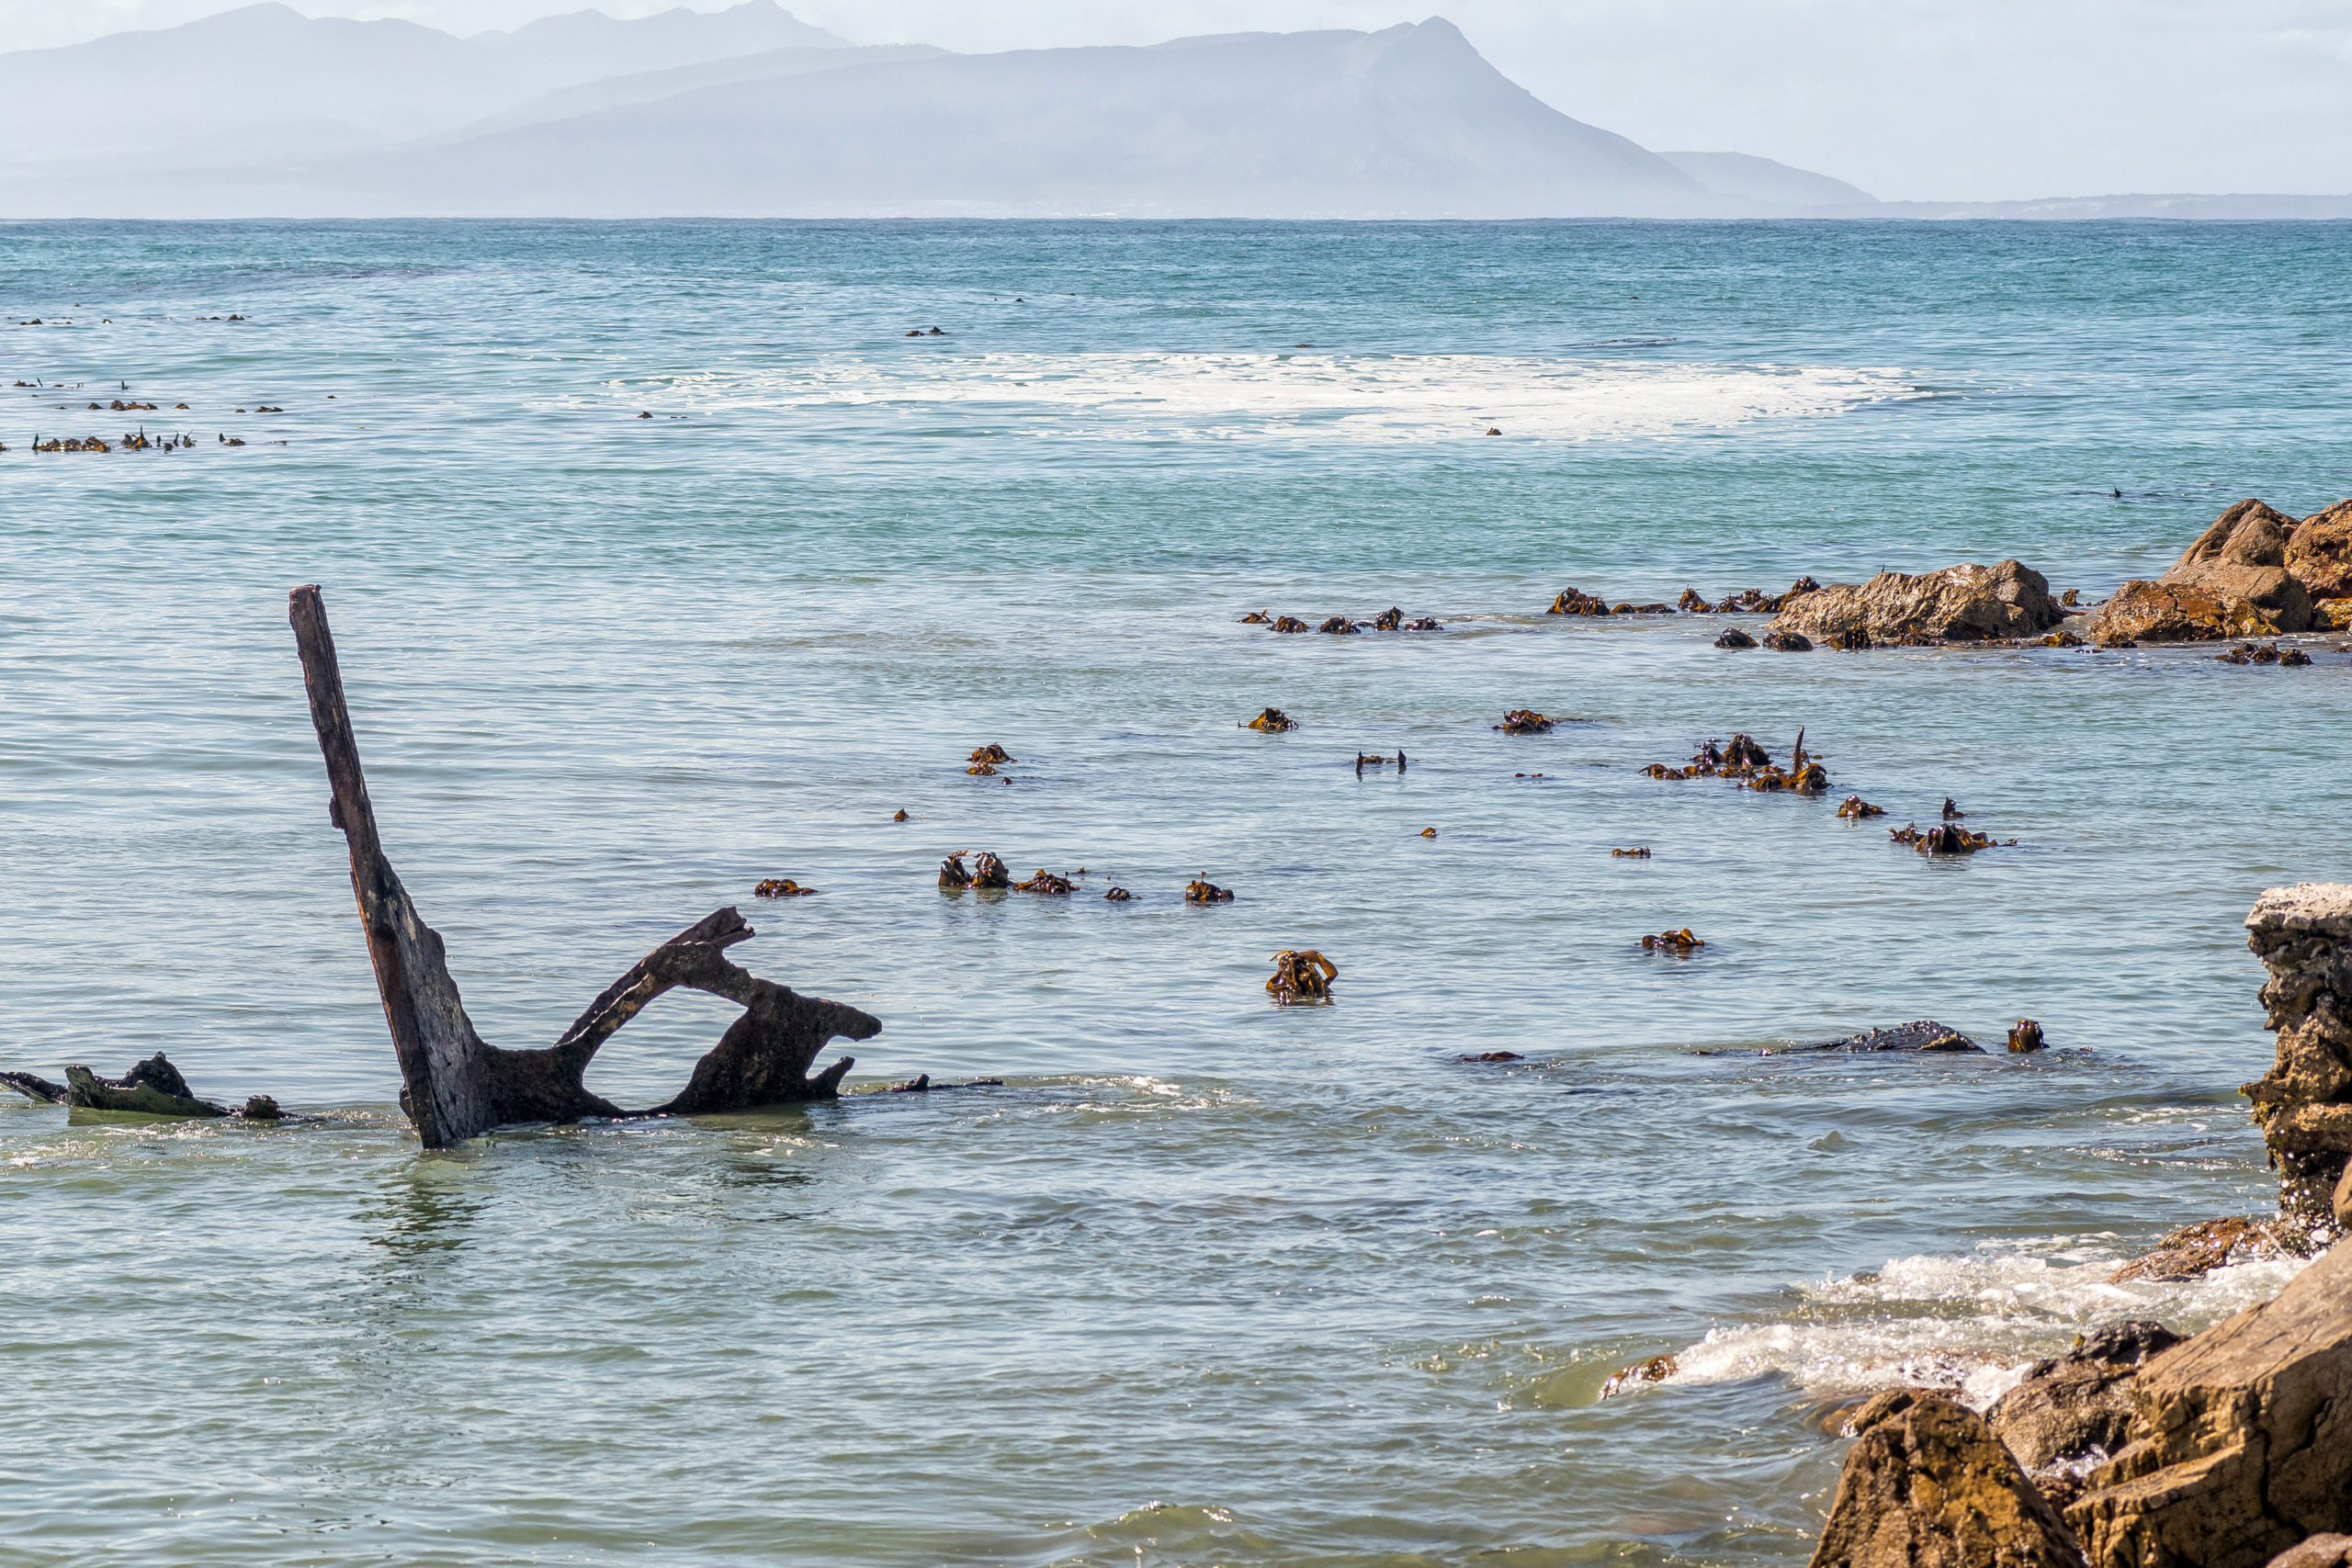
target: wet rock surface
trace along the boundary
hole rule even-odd
[[[2011,558],[1988,567],[1968,562],[1925,574],[1883,572],[1861,585],[1837,584],[1786,597],[1771,627],[1775,633],[1800,633],[1855,648],[1914,637],[1969,642],[2037,635],[2056,626],[2065,614],[2041,574]]]
[[[2300,523],[2251,498],[2225,510],[2159,579],[2127,581],[2092,619],[2091,632],[2102,644],[2203,640],[2301,632],[2326,620],[2313,602],[2344,593],[2347,564],[2352,562],[2352,503],[2341,503]]]
[[[2022,1465],[2038,1473],[2095,1454],[2102,1461],[2129,1441],[2132,1377],[2149,1359],[2180,1342],[2181,1337],[2154,1321],[2137,1320],[2113,1325],[2082,1339],[2068,1355],[2036,1362],[2028,1369],[2024,1380],[1986,1412],[1990,1426]]]
[[[2129,1444],[2091,1475],[2088,1492],[2065,1511],[2097,1568],[2258,1568],[2316,1534],[2352,1530],[2352,1247],[2324,1253],[2267,1305],[2255,1307],[2159,1355],[2138,1370]]]
[[[1981,1048],[1967,1035],[1932,1020],[1921,1020],[1893,1026],[1876,1027],[1842,1038],[1800,1048],[1808,1051],[1869,1053],[1981,1053]]]
[[[2078,1568],[2083,1556],[2074,1533],[2030,1482],[1984,1417],[1948,1398],[1894,1390],[1873,1398],[1850,1421],[1859,1437],[1849,1454],[1812,1568]]]
[[[2272,1559],[2267,1568],[2352,1568],[2352,1534],[2328,1533],[2312,1537]]]
[[[2109,1276],[2109,1283],[2120,1283],[2137,1280],[2177,1281],[2199,1278],[2215,1269],[2233,1264],[2301,1255],[2307,1250],[2307,1235],[2300,1225],[2246,1216],[2233,1216],[2199,1222],[2170,1232],[2151,1253],[2123,1265]]]
[[[2282,565],[2299,581],[2314,602],[2352,597],[2352,501],[2345,501],[2303,519],[2296,527],[2282,556]]]
[[[2262,1079],[2243,1087],[2281,1179],[2281,1214],[2301,1224],[2334,1224],[2335,1190],[2352,1163],[2352,884],[2304,884],[2267,891],[2246,919],[2250,945],[2270,973],[2260,993],[2267,1027],[2277,1033],[2277,1056]]]

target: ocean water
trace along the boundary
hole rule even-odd
[[[1540,612],[1566,585],[1636,602],[2015,557],[2089,599],[2164,567],[2223,506],[2250,494],[2301,515],[2352,493],[2352,225],[9,225],[0,236],[0,1066],[119,1070],[162,1049],[212,1099],[270,1092],[302,1115],[283,1128],[115,1122],[0,1100],[0,1560],[29,1563],[1737,1564],[1804,1561],[1843,1457],[1824,1409],[1874,1385],[1938,1381],[1982,1400],[2089,1325],[2136,1314],[2198,1327],[2277,1290],[2284,1267],[2250,1264],[2189,1286],[2103,1282],[2165,1229],[2276,1201],[2236,1089],[2270,1058],[2240,919],[2267,886],[2352,877],[2352,654],[2318,636],[2309,669],[2219,666],[2199,649],[1718,651],[1716,616],[1568,623]],[[687,1122],[516,1130],[428,1155],[408,1131],[284,614],[288,588],[322,583],[386,843],[492,1042],[542,1045],[644,950],[725,903],[760,928],[740,962],[882,1018],[849,1083],[1002,1078],[1003,1086]],[[605,1046],[590,1083],[626,1103],[666,1098],[730,1010],[674,993]],[[1639,774],[1740,729],[1783,755],[1801,727],[1834,780],[1817,801]],[[1928,1016],[1992,1044],[1984,1058],[1819,1059],[1777,1048]],[[941,894],[944,854],[1088,874],[1069,899]],[[1951,796],[2011,848],[1931,863],[1886,839]],[[1369,615],[1395,604],[1442,633],[1276,637],[1241,614]],[[1340,965],[1329,1008],[1271,1006],[1267,955],[1305,946]],[[31,439],[145,428],[193,448],[34,457]],[[1611,1371],[1666,1352],[1676,1377],[1604,1402]],[[1689,960],[1644,953],[1639,934],[1688,924],[1709,944]],[[2002,1032],[2030,1015],[2054,1049],[2012,1059]],[[1565,721],[1540,738],[1489,728],[1524,705]],[[1271,703],[1303,725],[1273,738],[1238,726]],[[1019,761],[975,779],[963,758],[993,740]],[[1883,824],[1834,818],[1849,791],[1889,808]],[[770,875],[821,890],[774,905],[749,897]],[[1187,908],[1182,885],[1204,873],[1237,900]]]

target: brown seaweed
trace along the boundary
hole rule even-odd
[[[1339,972],[1335,964],[1319,952],[1310,950],[1286,950],[1272,956],[1275,972],[1266,982],[1266,989],[1280,1004],[1328,1001],[1330,985]]]

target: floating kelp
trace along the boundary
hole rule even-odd
[[[2070,589],[2064,592],[2060,596],[2060,603],[2063,607],[2074,607],[2079,604],[2079,590]]]
[[[1933,855],[1970,854],[1991,847],[2005,847],[1993,837],[1944,822],[1923,831],[1914,824],[1907,824],[1904,829],[1889,829],[1892,841],[1912,847],[1920,853]],[[2014,847],[2018,840],[2013,839],[2007,841],[2006,847]]]
[[[1273,955],[1274,974],[1267,980],[1265,988],[1281,1004],[1329,1001],[1330,984],[1339,974],[1336,965],[1320,953],[1313,950],[1283,951]]]
[[[1267,706],[1259,715],[1238,727],[1267,733],[1283,733],[1296,728],[1299,725],[1277,707]]]
[[[1419,836],[1427,839],[1435,839],[1438,835],[1438,830],[1433,827],[1429,827],[1420,830]]]
[[[1551,732],[1555,727],[1555,721],[1533,710],[1521,709],[1507,711],[1501,724],[1490,727],[1506,734],[1518,735],[1544,734]]]
[[[1609,604],[1600,597],[1586,593],[1572,586],[1561,591],[1545,614],[1567,615],[1607,616],[1611,613]]]
[[[1862,651],[1870,649],[1873,645],[1869,631],[1859,626],[1842,628],[1829,637],[1829,646],[1840,651]]]
[[[1674,607],[1660,602],[1639,605],[1626,602],[1617,604],[1610,612],[1614,615],[1669,615],[1674,613]]]
[[[2242,643],[2223,653],[2213,656],[2217,661],[2236,665],[2277,665],[2290,667],[2308,665],[2311,661],[2308,654],[2294,649],[2282,649],[2274,642],[2266,644]]]
[[[763,880],[756,885],[753,890],[754,897],[772,899],[796,897],[813,896],[818,890],[801,886],[791,878]]]
[[[1367,767],[1381,768],[1394,764],[1401,774],[1408,767],[1407,756],[1401,750],[1392,758],[1385,755],[1358,753],[1355,759],[1355,770],[1360,777]]]
[[[1000,859],[991,853],[983,852],[977,855],[974,863],[972,886],[979,890],[1007,889],[1012,886],[1009,872]]]
[[[1714,614],[1714,607],[1692,588],[1687,586],[1677,601],[1677,608],[1686,614]]]
[[[1660,763],[1648,765],[1641,771],[1649,777],[1669,780],[1685,780],[1695,777],[1718,776],[1737,780],[1745,787],[1769,793],[1788,792],[1810,796],[1826,789],[1829,776],[1816,760],[1808,758],[1803,744],[1804,732],[1801,728],[1793,747],[1790,767],[1784,770],[1773,763],[1761,745],[1745,733],[1736,733],[1726,750],[1712,740],[1702,742],[1688,764],[1677,767]]]
[[[78,452],[108,453],[114,448],[101,438],[93,436],[83,439],[51,437],[46,443],[36,440],[31,449],[38,453],[70,453]]]
[[[2049,633],[2039,640],[2041,646],[2067,649],[2084,647],[2084,639],[2071,631],[2061,628]]]
[[[1813,645],[1809,638],[1800,633],[1792,631],[1770,632],[1764,640],[1764,646],[1777,651],[1791,652],[1813,651]]]
[[[1407,620],[1398,607],[1393,606],[1374,618],[1372,624],[1375,631],[1435,630],[1443,629],[1442,623],[1429,617]]]
[[[1107,901],[1130,901],[1133,896],[1129,891],[1114,885],[1109,887],[1102,896]]]
[[[1464,1063],[1502,1063],[1519,1061],[1524,1059],[1521,1054],[1502,1050],[1498,1050],[1474,1055],[1464,1055],[1458,1056],[1458,1060]]]
[[[909,813],[905,809],[901,808],[895,812],[891,820],[896,823],[904,823],[910,820]]]
[[[974,763],[1009,763],[1016,761],[1001,744],[990,743],[975,750],[967,760]]]
[[[1688,927],[1658,933],[1643,935],[1640,945],[1646,951],[1662,951],[1685,955],[1694,953],[1707,944]]]
[[[1839,818],[1857,821],[1870,818],[1886,815],[1883,808],[1869,803],[1857,795],[1851,795],[1838,808],[1836,815]]]
[[[1029,879],[1014,885],[1012,890],[1032,893],[1057,896],[1068,896],[1073,892],[1073,883],[1069,878],[1050,873],[1041,868]]]
[[[1612,858],[1652,859],[1652,851],[1646,847],[1633,847],[1631,848],[1612,848],[1611,852]]]
[[[1358,635],[1363,629],[1356,623],[1342,615],[1332,615],[1315,629],[1320,634],[1332,635]]]
[[[1184,901],[1204,904],[1232,902],[1236,897],[1231,890],[1218,887],[1208,881],[1204,874],[1187,886],[1184,895]]]
[[[1312,629],[1306,623],[1294,616],[1284,615],[1275,620],[1272,626],[1273,632],[1284,635],[1304,634]]]
[[[2042,1028],[2037,1021],[2030,1019],[2020,1019],[2009,1029],[2007,1036],[2007,1050],[2013,1054],[2029,1054],[2046,1048]]]
[[[1957,807],[1954,798],[1947,796],[1943,801],[1940,812],[1941,819],[1948,821],[1963,819],[1967,814]]]
[[[1261,610],[1248,613],[1238,618],[1238,624],[1250,625],[1261,625],[1271,624],[1272,618],[1268,612]]]

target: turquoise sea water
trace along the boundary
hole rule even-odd
[[[1566,585],[1638,602],[2016,557],[2090,599],[2163,567],[2223,506],[2250,494],[2301,515],[2352,493],[2352,225],[15,225],[0,231],[0,1066],[121,1068],[160,1048],[216,1100],[268,1091],[311,1118],[284,1128],[108,1122],[0,1100],[0,1561],[42,1562],[1743,1563],[1804,1560],[1843,1456],[1823,1404],[1897,1380],[1997,1390],[2004,1370],[2119,1315],[2198,1325],[2277,1288],[2272,1265],[2188,1286],[2107,1286],[2112,1265],[2177,1223],[2270,1206],[2276,1192],[2234,1089],[2270,1057],[2239,919],[2266,886],[2352,878],[2352,655],[2316,637],[2310,669],[2230,668],[2192,649],[1721,652],[1713,616],[1566,624],[1540,611]],[[515,1131],[429,1156],[408,1132],[284,614],[289,586],[322,583],[387,843],[489,1040],[542,1045],[644,950],[722,903],[753,919],[746,966],[880,1016],[851,1084],[1001,1077],[1004,1087],[689,1122]],[[675,993],[605,1048],[591,1085],[627,1103],[666,1098],[730,1012]],[[1639,775],[1740,729],[1783,754],[1801,725],[1834,778],[1819,801]],[[2014,849],[1932,863],[1831,813],[1849,791],[1924,821],[1948,794]],[[1985,1060],[1819,1060],[1758,1053],[1929,1015],[1994,1045]],[[1074,898],[944,897],[934,867],[956,849],[1088,875]],[[1396,604],[1443,633],[1275,637],[1241,613],[1367,615]],[[1270,1007],[1267,955],[1305,945],[1341,966],[1331,1008]],[[33,457],[30,440],[145,427],[192,450]],[[1667,1351],[1676,1378],[1603,1403],[1611,1371]],[[1638,934],[1689,924],[1710,944],[1687,962],[1642,953]],[[1521,705],[1572,721],[1534,739],[1488,728]],[[1999,1055],[2018,1017],[2039,1018],[2056,1050]],[[989,740],[1019,758],[1000,782],[963,772]],[[1237,728],[1269,703],[1304,724],[1278,738]],[[1238,900],[1188,908],[1182,886],[1204,872]],[[769,875],[822,890],[773,906],[748,897]]]

